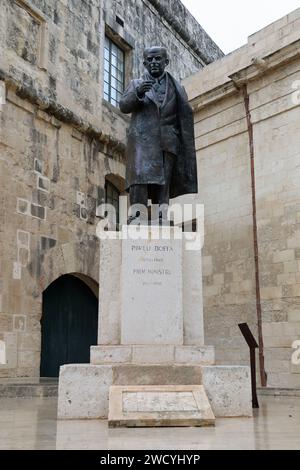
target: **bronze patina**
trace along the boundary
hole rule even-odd
[[[132,80],[121,98],[119,105],[122,112],[127,114],[131,112],[131,121],[128,135],[126,177],[126,188],[129,192],[130,198],[130,205],[142,205],[146,207],[149,199],[160,208],[159,213],[160,218],[166,217],[166,209],[169,203],[169,199],[185,194],[197,192],[197,171],[194,132],[193,114],[185,90],[171,74],[165,71],[169,61],[166,49],[162,47],[151,47],[144,50],[144,65],[146,70],[142,77]],[[133,213],[132,220],[137,215]]]

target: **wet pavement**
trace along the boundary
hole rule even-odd
[[[56,417],[57,403],[57,398],[0,398],[0,449],[107,449],[111,450],[146,449],[257,449],[300,449],[300,397],[270,396],[260,396],[260,410],[254,410],[254,418],[237,418],[217,419],[215,428],[146,428],[124,429],[108,429],[107,420],[83,420],[57,421]]]

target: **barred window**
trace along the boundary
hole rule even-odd
[[[123,93],[124,89],[124,52],[113,42],[106,35],[105,39],[104,58],[104,99],[112,104],[112,105],[117,106],[120,99]]]
[[[115,208],[116,214],[116,222],[118,225],[119,221],[119,199],[120,193],[118,189],[109,181],[105,180],[105,201],[106,203],[111,205]]]

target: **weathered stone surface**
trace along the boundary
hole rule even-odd
[[[92,346],[90,350],[90,360],[91,364],[97,364],[99,365],[117,363],[130,363],[132,360],[132,348],[129,346]]]
[[[174,363],[174,357],[175,349],[173,345],[157,345],[136,345],[132,346],[132,362],[136,364],[147,364]]]
[[[19,382],[18,378],[14,378],[9,382],[5,383],[4,380],[10,380],[8,379],[2,379],[0,385],[0,398],[25,398],[30,399],[34,397],[58,397],[58,383],[54,381],[47,383],[34,383],[34,379],[32,379],[31,383]]]
[[[252,416],[251,388],[249,367],[241,366],[198,366],[178,365],[174,366],[154,365],[150,366],[144,365],[113,365],[73,364],[62,366],[60,370],[58,397],[58,417],[62,419],[107,418],[109,403],[109,389],[110,385],[131,386],[160,386],[164,385],[185,386],[203,385],[215,417]]]
[[[216,417],[252,416],[252,406],[251,383],[250,368],[246,366],[203,366],[202,371],[202,382],[210,402],[214,413]]]
[[[99,307],[98,330],[98,344],[107,345],[120,344],[120,338],[121,334],[120,325],[120,292],[121,288],[120,283],[121,249],[121,241],[117,239],[115,240],[100,240],[100,263],[99,267],[100,271],[99,276]]]
[[[215,350],[213,346],[175,346],[175,364],[183,363],[188,364],[209,365],[213,365],[215,362]]]
[[[203,253],[201,249],[188,251],[184,247],[183,252],[183,300],[184,316],[183,320],[184,338],[184,344],[187,345],[204,345],[203,305],[202,268],[202,259]],[[189,232],[183,233],[184,241],[190,234]]]
[[[85,364],[79,364],[75,365],[67,365],[60,368],[58,399],[58,419],[105,418],[108,414],[108,394],[110,385],[113,383],[113,374],[111,366],[100,366]]]
[[[7,48],[14,49],[17,55],[32,65],[36,65],[38,61],[39,49],[39,25],[25,9],[21,8],[14,2],[8,2],[8,9],[7,42]]]
[[[99,345],[91,347],[91,363],[96,365],[113,364],[143,364],[147,365],[156,364],[163,364],[178,365],[182,364],[193,365],[212,365],[215,361],[215,352],[213,346],[185,346],[163,345],[123,345],[103,346]]]
[[[115,239],[100,241],[100,283],[99,306],[99,323],[98,344],[103,345],[117,345],[121,343],[121,303],[120,292],[122,292],[120,270],[122,255],[122,243],[129,243],[128,239],[123,241],[118,238],[119,232],[114,233]],[[184,315],[180,327],[181,332],[183,327],[183,337],[180,344],[195,346],[200,346],[204,344],[203,329],[203,315],[202,294],[201,251],[189,251],[184,248],[185,239],[188,234],[184,232],[183,237],[182,260],[182,268],[177,258],[178,270],[182,269],[182,311],[178,313]],[[152,285],[153,294],[149,301],[151,308],[148,319],[153,318],[156,310],[153,306],[153,302],[157,301],[162,310],[162,301],[168,290],[167,285],[162,296],[158,296],[156,291],[160,286]],[[135,341],[138,345],[142,343],[140,332],[145,331],[145,323],[140,321],[143,326],[138,328],[138,323],[132,322],[137,331]],[[140,290],[129,275],[124,280],[131,285],[135,294]],[[139,295],[142,299],[142,306],[138,313],[139,318],[145,307],[145,296]],[[159,326],[166,312],[164,308],[162,314],[157,315]],[[178,306],[180,299],[180,290],[176,289],[176,306]],[[153,321],[147,335],[153,336]],[[168,345],[168,336],[165,335],[162,341],[163,344]],[[168,330],[173,323],[170,318],[167,324]],[[180,271],[176,274],[178,283],[180,280]],[[123,287],[123,291],[128,296],[128,288]],[[157,260],[164,258],[157,256]],[[174,228],[170,232],[174,234]],[[101,282],[102,278],[106,282]]]
[[[249,37],[248,43],[216,63],[211,64],[184,81],[195,115],[195,130],[198,161],[199,197],[205,208],[205,235],[203,255],[203,282],[205,342],[216,346],[216,362],[224,364],[248,364],[249,359],[246,345],[237,327],[238,323],[247,322],[254,335],[258,337],[257,327],[255,266],[253,245],[252,184],[255,185],[257,233],[260,293],[267,375],[269,384],[300,388],[300,377],[291,366],[292,344],[295,339],[299,339],[298,327],[299,317],[294,312],[300,311],[299,218],[299,136],[300,123],[299,92],[300,64],[298,53],[300,36],[300,10],[298,9]],[[251,170],[249,136],[253,137],[254,165],[255,180],[251,182]],[[246,106],[248,99],[252,129],[247,127]],[[283,349],[287,349],[284,358],[278,359]]]
[[[126,49],[125,83],[142,72],[142,51],[145,44],[161,40],[170,52],[170,70],[178,80],[200,69],[204,64],[223,54],[179,2],[176,14],[185,18],[187,27],[183,33],[178,33],[178,25],[172,23],[172,6],[166,4],[163,14],[153,5],[141,2],[122,2],[95,0],[84,2],[57,0],[18,1],[1,2],[0,21],[0,112],[1,116],[0,135],[0,261],[0,338],[14,333],[13,315],[24,316],[26,330],[13,347],[7,346],[8,363],[0,367],[0,376],[39,375],[39,341],[43,291],[57,278],[67,273],[83,274],[88,285],[95,285],[99,278],[99,245],[96,235],[96,206],[105,202],[105,177],[109,178],[121,193],[124,189],[124,152],[128,117],[122,116],[118,109],[103,101],[103,53],[105,32]],[[115,283],[109,294],[108,310],[103,312],[102,331],[99,325],[102,344],[120,344],[119,307],[113,300],[117,287]],[[121,264],[117,264],[111,278],[115,282]],[[124,20],[123,28],[116,20],[117,15]],[[100,284],[103,295],[106,280],[102,279]],[[106,327],[110,320],[113,324],[108,335]],[[193,38],[193,46],[185,42]],[[78,200],[78,192],[83,197]]]
[[[136,239],[134,226],[130,229],[135,233],[129,234],[130,238],[122,240],[121,298],[121,344],[147,344],[151,345],[160,344],[183,344],[183,311],[182,288],[182,240],[177,238],[180,234],[180,228],[170,228],[170,239],[155,238],[158,227],[137,227],[137,233],[143,230],[143,238]]]
[[[135,427],[192,426],[210,426],[214,425],[215,419],[203,387],[204,386],[192,386],[110,386],[108,423],[109,427]]]
[[[113,383],[116,385],[184,385],[201,384],[202,382],[201,367],[195,365],[191,366],[177,365],[136,365],[120,365],[114,367]]]
[[[104,365],[80,364],[63,365],[60,369],[58,396],[58,418],[63,419],[79,419],[108,418],[109,387],[113,384],[118,385],[176,385],[201,384],[201,369],[196,366],[164,366]]]

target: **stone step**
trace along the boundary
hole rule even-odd
[[[20,381],[12,382],[0,382],[0,398],[31,398],[58,397],[58,379],[52,379],[54,380],[44,382],[43,380],[39,381],[35,383],[26,382],[18,382]]]
[[[300,397],[300,389],[298,388],[284,388],[264,387],[258,387],[257,390],[258,395],[265,396],[263,395],[270,396],[283,396]]]
[[[90,350],[90,356],[91,364],[97,365],[112,364],[149,364],[204,365],[213,365],[215,362],[215,351],[213,346],[181,345],[113,345],[107,346],[100,345],[96,346],[92,346]]]

